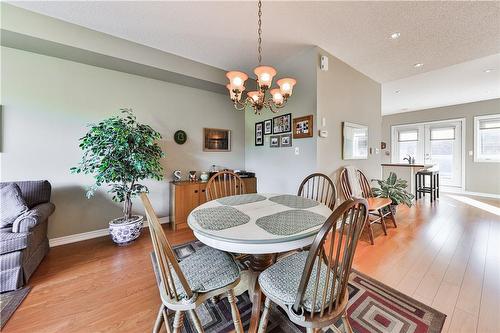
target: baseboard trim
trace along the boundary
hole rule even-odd
[[[103,228],[105,229],[100,229],[92,231],[80,233],[72,235],[65,236],[49,239],[49,246],[52,247],[78,242],[95,238],[106,236],[110,235],[109,234],[108,228]],[[163,218],[159,218],[161,224],[169,223],[169,217],[165,217]],[[148,226],[146,221],[143,228]]]
[[[489,198],[500,199],[500,194],[485,193],[479,192],[471,192],[458,189],[445,188],[441,188],[441,192],[445,193],[460,194],[474,196],[484,197]]]

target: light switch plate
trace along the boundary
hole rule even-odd
[[[471,150],[468,152],[469,156],[473,156],[473,150]]]
[[[295,147],[294,151],[295,155],[299,155],[300,154],[300,150],[299,147]]]

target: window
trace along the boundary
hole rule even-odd
[[[418,133],[419,135],[418,129],[413,129],[409,130],[398,130],[398,162],[404,162],[403,159],[409,156],[416,157],[418,152]]]
[[[481,116],[475,117],[474,121],[475,125],[475,162],[500,162],[500,113],[495,115]]]

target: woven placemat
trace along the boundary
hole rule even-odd
[[[238,210],[232,207],[228,206],[220,206],[218,207],[213,207],[200,209],[192,213],[198,225],[204,229],[211,230],[222,230],[233,227],[248,223],[250,221],[250,217]]]
[[[226,197],[218,199],[216,200],[221,204],[231,206],[235,206],[245,204],[257,202],[262,201],[267,199],[263,196],[258,194],[242,194],[244,195],[239,195]]]
[[[257,225],[268,232],[275,235],[291,235],[296,234],[308,229],[322,224],[326,221],[325,217],[319,214],[303,210],[288,210],[257,219],[256,224]]]
[[[319,202],[310,199],[297,196],[293,195],[280,195],[273,197],[269,198],[270,201],[295,209],[305,209],[313,207],[319,205]]]

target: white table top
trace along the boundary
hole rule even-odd
[[[326,205],[310,200],[292,195],[270,194],[263,193],[229,197],[211,201],[201,205],[192,211],[188,218],[188,224],[198,239],[207,245],[221,250],[249,254],[263,254],[283,252],[303,247],[311,244],[315,236],[332,211]]]

